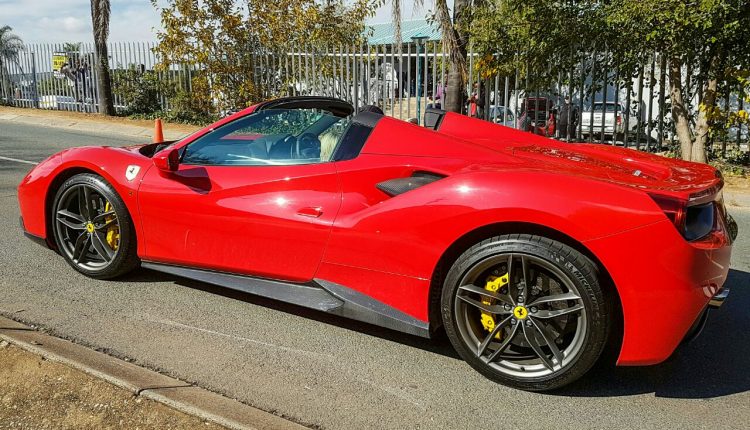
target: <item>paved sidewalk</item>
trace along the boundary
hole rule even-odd
[[[117,134],[134,137],[143,137],[145,141],[151,141],[154,131],[154,122],[146,120],[136,120],[120,117],[106,117],[96,114],[89,114],[77,112],[59,111],[5,107],[0,107],[0,120],[32,125],[66,129],[82,132],[102,134]],[[198,129],[200,127],[183,124],[165,123],[163,128],[165,140],[176,140]]]

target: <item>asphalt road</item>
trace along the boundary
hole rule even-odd
[[[57,255],[24,238],[19,229],[16,187],[31,165],[0,158],[0,313],[37,325],[53,333],[238,399],[249,404],[308,425],[331,429],[376,428],[690,428],[746,428],[750,418],[750,312],[750,208],[731,208],[741,227],[728,283],[734,289],[723,309],[713,313],[701,338],[680,348],[669,362],[653,367],[598,370],[574,385],[553,394],[533,394],[506,388],[483,378],[457,357],[445,339],[426,340],[232,291],[143,270],[117,281],[96,281],[77,274]],[[26,126],[0,121],[0,157],[37,161],[62,148],[76,145],[133,143],[133,139],[77,134],[49,128]]]

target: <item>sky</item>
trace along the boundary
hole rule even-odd
[[[28,43],[92,42],[89,0],[0,0],[0,26],[10,25],[15,33]],[[110,42],[136,41],[140,42],[155,41],[155,31],[160,25],[159,15],[149,0],[111,0]],[[425,5],[415,10],[414,1],[402,1],[402,19],[415,19],[424,18],[427,9],[431,9],[431,0],[425,1]],[[390,22],[390,1],[377,10],[375,15],[367,21],[369,23]],[[448,3],[452,7],[452,0]]]

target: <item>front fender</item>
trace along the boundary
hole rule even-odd
[[[150,159],[131,149],[107,147],[83,147],[63,150],[42,162],[30,171],[20,184],[18,190],[18,197],[25,230],[29,233],[51,242],[47,230],[50,206],[58,188],[64,180],[77,173],[90,172],[101,176],[110,183],[123,200],[128,210],[137,232],[142,232],[137,200],[137,190],[144,174],[153,165]],[[126,169],[136,165],[137,174],[130,179],[126,178]],[[143,251],[143,243],[138,240],[138,254]]]

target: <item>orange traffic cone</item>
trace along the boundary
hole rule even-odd
[[[153,140],[154,143],[159,143],[164,142],[163,131],[162,126],[162,122],[160,118],[155,119],[155,124]]]

